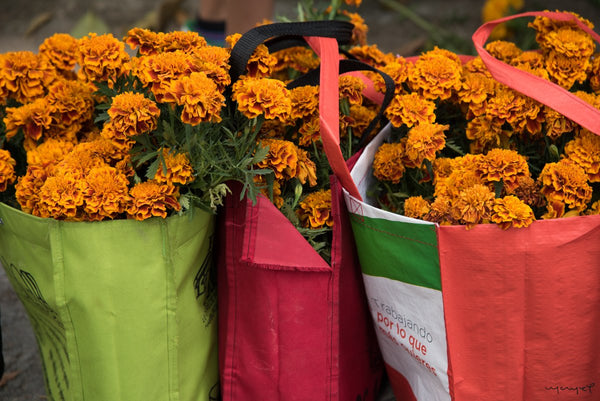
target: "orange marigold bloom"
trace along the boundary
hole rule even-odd
[[[183,153],[175,153],[169,149],[164,148],[162,153],[164,165],[161,162],[153,180],[160,184],[166,184],[170,185],[179,184],[185,185],[191,183],[195,178],[193,169],[187,155]]]
[[[473,166],[476,172],[485,184],[498,182],[502,182],[507,193],[512,193],[518,185],[519,178],[530,176],[529,168],[525,157],[513,150],[496,148],[491,150],[485,155],[477,160],[477,164]]]
[[[364,82],[361,79],[351,75],[343,75],[339,77],[339,88],[340,98],[345,98],[352,105],[362,104],[363,99],[362,92],[366,86]]]
[[[548,201],[549,206],[552,206],[556,211],[562,205],[563,210],[566,205],[571,209],[582,211],[586,208],[587,203],[591,200],[592,190],[588,183],[588,176],[584,170],[574,162],[568,159],[563,159],[556,163],[549,163],[545,165],[538,179],[542,183],[541,193],[545,196]],[[557,217],[562,217],[563,214],[558,213]]]
[[[127,137],[132,137],[155,130],[160,111],[155,102],[147,98],[142,93],[127,92],[118,94],[114,97],[111,105],[107,112],[111,119],[111,123],[113,124],[115,131]]]
[[[523,6],[523,0],[487,0],[482,7],[481,12],[481,16],[483,23],[501,18],[509,14],[513,10],[520,10]],[[493,39],[497,39],[505,37],[508,35],[508,29],[504,23],[496,27],[492,32],[490,36]]]
[[[261,45],[257,46],[255,50],[249,59],[247,64],[246,71],[247,76],[251,78],[265,78],[269,76],[277,64],[278,61],[276,57],[269,53],[268,49],[265,45]]]
[[[367,39],[368,27],[363,17],[357,13],[353,13],[346,10],[342,10],[342,14],[349,18],[349,22],[353,24],[354,26],[352,33],[352,38],[351,43],[362,46],[367,44]],[[360,0],[357,1],[360,3]],[[348,0],[345,1],[348,2]]]
[[[306,184],[307,181],[311,187],[315,186],[317,183],[316,166],[314,162],[310,159],[307,151],[297,148],[298,159],[297,164],[296,177],[302,184]]]
[[[533,69],[538,69],[545,68],[545,63],[543,54],[538,51],[532,50],[530,51],[525,51],[521,52],[519,56],[512,58],[511,64],[518,67],[519,66],[527,65]]]
[[[302,124],[298,130],[299,138],[297,143],[301,146],[309,146],[314,143],[319,141],[321,137],[320,134],[320,119],[318,113],[313,113],[313,114],[304,118]]]
[[[173,52],[179,50],[188,53],[195,51],[198,48],[207,46],[207,42],[205,38],[201,36],[196,32],[192,31],[171,31],[169,32],[165,32],[161,37],[159,52]]]
[[[50,172],[53,166],[57,165],[61,161],[63,160],[65,156],[71,152],[75,145],[72,142],[58,139],[49,138],[38,146],[28,151],[27,152],[27,162],[28,166],[37,166],[45,169]]]
[[[493,205],[494,205],[495,195],[486,185],[476,184],[460,192],[452,204],[451,213],[454,219],[470,228],[477,224],[488,223],[491,217]]]
[[[285,201],[282,196],[281,183],[279,180],[274,180],[272,187],[271,185],[272,194],[270,190],[266,182],[266,179],[264,175],[254,175],[254,181],[258,186],[263,196],[267,198],[272,200],[272,202],[279,210],[283,205]]]
[[[83,82],[75,80],[58,80],[50,86],[50,90],[45,99],[52,108],[53,112],[53,117],[57,126],[64,128],[76,123],[83,123],[89,121],[93,118],[95,104],[93,94],[95,90],[92,86]]]
[[[207,77],[206,73],[200,72],[194,72],[189,75],[173,81],[172,80],[170,89],[165,93],[164,100],[168,102],[173,101],[178,104],[184,106],[181,115],[182,122],[195,126],[203,122],[221,122],[221,117],[220,113],[225,103],[225,98],[214,81]]]
[[[421,196],[411,196],[405,200],[404,205],[404,215],[412,218],[423,219],[426,215],[430,213],[431,209],[430,203]]]
[[[458,224],[452,216],[452,201],[450,197],[444,196],[437,196],[434,200],[430,205],[430,210],[428,214],[424,216],[424,220],[430,221],[442,225],[447,225]]]
[[[422,97],[416,93],[410,93],[408,94],[401,94],[394,97],[385,111],[385,115],[390,121],[393,126],[398,127],[405,125],[409,128],[421,123],[423,124],[427,123],[431,124],[435,122],[436,118],[435,110],[436,108],[435,103]]]
[[[583,169],[587,173],[590,182],[600,182],[600,137],[597,135],[587,130],[582,130],[575,138],[566,144],[564,149],[565,155]]]
[[[589,58],[575,57],[569,57],[553,51],[546,56],[546,62],[545,67],[552,80],[565,89],[570,89],[576,82],[583,83],[588,78],[588,73],[591,69],[591,63]]]
[[[272,139],[263,139],[260,143],[262,147],[268,147],[269,149],[267,156],[263,160],[255,165],[259,168],[266,168],[273,171],[277,179],[284,179],[286,180],[295,177],[297,173],[298,153],[298,149],[294,143],[286,140]]]
[[[125,44],[117,39],[111,34],[98,35],[91,33],[79,40],[78,57],[78,61],[80,68],[78,72],[78,76],[91,82],[98,81],[107,82],[111,88],[118,77],[128,72],[128,62],[130,58],[128,54],[125,50]]]
[[[506,138],[510,136],[510,132],[503,130],[501,125],[494,123],[494,120],[490,119],[485,116],[480,116],[468,121],[465,132],[468,139],[472,141],[470,148],[471,153],[482,153],[491,148],[499,146],[503,141]]]
[[[352,47],[348,52],[359,60],[371,65],[376,68],[380,68],[383,67],[396,59],[396,56],[392,53],[385,53],[380,50],[376,44],[369,45],[359,46]]]
[[[409,64],[411,63],[402,57],[398,57],[379,69],[395,81],[395,93],[399,94],[404,91],[403,84],[408,80]],[[376,89],[381,92],[385,92],[385,84],[383,79],[380,74],[376,74],[369,75],[372,80]]]
[[[138,64],[133,68],[135,74],[145,86],[150,87],[158,102],[163,102],[164,94],[169,90],[171,81],[190,74],[191,72],[200,71],[194,62],[193,56],[180,51],[167,53],[161,53],[144,57],[140,59]]]
[[[66,33],[57,33],[45,39],[39,47],[39,55],[46,58],[57,70],[64,71],[72,71],[76,64],[76,59],[78,43],[76,38]]]
[[[118,129],[112,121],[107,121],[102,128],[100,134],[102,138],[111,142],[114,146],[120,150],[125,152],[129,152],[135,143],[135,139],[129,136],[124,132]]]
[[[434,196],[438,197],[445,196],[453,199],[458,196],[460,192],[477,184],[484,184],[479,176],[475,171],[474,166],[477,165],[479,159],[484,156],[480,154],[467,154],[464,156],[451,159],[444,159],[439,166],[437,158],[434,162],[434,179],[435,185]]]
[[[129,183],[126,176],[115,168],[106,165],[91,169],[89,173],[85,178],[86,185],[83,192],[85,218],[86,220],[97,221],[116,218],[125,211],[129,200],[128,189]]]
[[[344,0],[347,5],[358,7],[361,5],[362,1],[363,0]]]
[[[505,196],[507,197],[495,199],[492,210],[491,221],[499,225],[503,229],[505,230],[511,227],[522,228],[529,226],[535,219],[532,209],[524,202],[515,196]]]
[[[416,90],[423,96],[429,99],[439,99],[444,100],[449,98],[462,87],[462,66],[459,61],[447,53],[436,47],[435,49],[421,55],[412,68],[410,68],[408,80],[411,87]]]
[[[331,190],[320,190],[306,196],[300,203],[296,213],[303,227],[311,228],[315,229],[325,227],[325,226],[332,227],[333,225],[333,217],[331,213]]]
[[[507,41],[501,40],[497,40],[487,43],[484,48],[494,57],[508,64],[512,64],[512,60],[518,57],[523,52],[515,43]]]
[[[15,196],[23,212],[31,214],[39,217],[41,215],[39,211],[40,189],[48,177],[48,174],[45,168],[37,166],[28,166],[26,174],[18,178],[18,180],[15,186]]]
[[[239,111],[250,119],[255,118],[264,113],[265,119],[277,119],[284,122],[288,119],[291,113],[291,104],[290,91],[286,88],[284,83],[278,80],[266,78],[258,79],[244,78],[237,81],[233,86],[233,96],[238,105]]]
[[[496,82],[487,75],[479,72],[467,72],[464,73],[462,83],[457,93],[460,101],[467,104],[471,113],[476,116],[481,116],[485,110],[485,103],[488,98],[494,94]]]
[[[131,201],[126,211],[129,218],[137,220],[144,220],[153,217],[159,217],[166,218],[169,211],[173,210],[177,211],[181,210],[181,206],[178,201],[179,193],[176,187],[163,184],[159,184],[153,181],[147,181],[135,185],[129,192]]]
[[[579,29],[575,29],[568,27],[562,27],[547,33],[545,37],[546,50],[554,51],[567,57],[580,58],[590,58],[594,52],[595,48],[594,41],[590,35]]]
[[[536,40],[542,49],[546,49],[551,47],[548,43],[547,37],[550,32],[556,31],[564,27],[575,29],[579,29],[575,22],[569,21],[556,21],[550,18],[544,17],[537,17],[527,25],[536,31]],[[594,24],[590,21],[581,17],[577,13],[569,12],[586,25],[593,30]]]
[[[144,56],[148,55],[157,54],[162,43],[164,33],[160,32],[154,32],[148,29],[138,28],[137,27],[129,30],[124,39],[125,43],[130,46],[131,49],[138,49],[139,54]]]
[[[513,124],[519,119],[521,114],[525,112],[525,97],[520,95],[513,90],[504,86],[502,86],[497,88],[496,93],[490,97],[486,105],[485,111],[488,117],[494,119],[496,124],[500,126],[506,122]]]
[[[303,86],[294,88],[290,92],[292,105],[291,110],[291,119],[303,119],[318,112],[319,94],[319,86]]]
[[[353,136],[360,138],[373,119],[376,117],[377,113],[376,111],[365,106],[359,105],[352,105],[350,108],[350,115],[348,116],[349,120],[348,122],[352,130]]]
[[[378,149],[376,153],[372,164],[373,174],[376,178],[382,181],[389,181],[393,183],[398,183],[404,174],[405,168],[402,159],[404,156],[405,148],[403,143],[383,143]]]
[[[425,159],[432,161],[436,158],[436,153],[445,147],[445,132],[450,126],[433,123],[423,123],[415,126],[408,131],[403,160],[406,167],[420,167]]]
[[[0,105],[8,98],[12,98],[23,104],[30,102],[45,95],[47,87],[53,82],[56,77],[56,71],[49,63],[46,59],[29,51],[22,51],[18,52],[8,52],[0,55]]]
[[[41,217],[62,220],[81,220],[81,210],[84,201],[83,196],[83,191],[85,187],[85,182],[67,171],[63,173],[48,177],[40,189],[39,196],[39,212]]]
[[[205,46],[194,49],[192,53],[192,60],[196,69],[200,72],[203,72],[217,84],[220,92],[224,92],[225,88],[231,83],[231,78],[229,74],[230,65],[229,62],[230,52],[225,48],[217,46]]]
[[[273,53],[277,60],[277,64],[271,69],[275,72],[283,71],[289,68],[304,73],[314,69],[319,65],[319,61],[315,54],[310,48],[296,46],[290,48],[278,51]]]
[[[16,178],[14,169],[16,162],[11,156],[10,152],[4,149],[0,149],[0,192],[3,192],[7,189],[8,185],[13,183]]]
[[[44,132],[49,129],[52,123],[52,109],[44,98],[39,98],[32,102],[19,107],[10,107],[6,108],[6,115],[3,120],[6,126],[6,138],[10,139],[16,135],[21,128],[25,136],[35,142],[40,140]]]

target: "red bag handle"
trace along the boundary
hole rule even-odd
[[[496,80],[519,92],[548,106],[573,121],[594,133],[600,135],[600,110],[591,105],[560,86],[549,81],[507,64],[495,58],[483,48],[491,32],[499,24],[514,19],[524,17],[546,17],[558,21],[567,21],[574,22],[583,30],[592,36],[600,44],[600,36],[572,14],[564,12],[546,12],[526,12],[506,17],[485,23],[471,36],[477,52],[492,75]]]
[[[339,51],[337,41],[331,38],[319,37],[306,37],[307,42],[319,56],[321,61],[320,74],[319,110],[321,138],[324,150],[332,170],[344,188],[355,198],[362,199],[354,182],[340,148],[339,125],[339,91],[338,87],[339,77]]]

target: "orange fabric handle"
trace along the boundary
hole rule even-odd
[[[521,93],[546,105],[596,134],[600,135],[600,110],[594,107],[567,90],[549,81],[507,64],[495,58],[484,49],[485,43],[493,29],[499,24],[514,19],[524,17],[546,17],[558,21],[573,21],[583,30],[592,36],[596,41],[600,43],[600,36],[581,21],[574,15],[569,13],[549,12],[527,12],[506,17],[483,24],[472,36],[472,40],[479,55],[494,78],[498,81]]]

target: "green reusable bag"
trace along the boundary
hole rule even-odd
[[[121,220],[94,222],[66,222],[32,216],[0,203],[0,259],[14,289],[27,311],[39,346],[46,382],[47,395],[50,400],[121,401],[194,401],[218,399],[218,376],[216,302],[216,285],[212,262],[212,242],[214,227],[214,216],[197,209],[168,219],[154,218],[145,221]]]

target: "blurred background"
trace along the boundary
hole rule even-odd
[[[357,10],[369,28],[367,39],[368,43],[377,45],[381,50],[406,56],[414,55],[435,45],[465,54],[473,54],[470,38],[485,18],[497,18],[515,10],[560,10],[573,11],[600,27],[600,0],[470,0],[364,0]],[[0,0],[0,53],[25,50],[36,51],[44,39],[55,33],[69,33],[78,38],[90,32],[111,33],[120,39],[132,26],[166,31],[179,29],[196,14],[199,0]],[[2,269],[0,269],[0,306],[6,373],[0,380],[0,401],[36,401],[46,399],[42,372],[35,339],[25,312],[11,288]],[[274,20],[284,17],[293,20],[297,18],[297,0],[275,0]],[[527,43],[526,19],[507,27],[506,39],[519,43]]]

